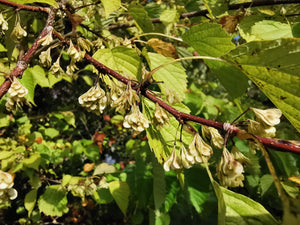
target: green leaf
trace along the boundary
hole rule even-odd
[[[75,116],[73,112],[71,111],[65,111],[61,113],[63,115],[63,119],[70,125],[71,125],[75,128],[76,127],[75,122]]]
[[[208,56],[219,57],[223,55],[236,47],[231,41],[232,38],[226,32],[226,31],[222,29],[221,25],[217,24],[209,23],[204,23],[199,25],[194,26],[183,35],[183,40],[191,46],[197,51],[199,55],[204,56]]]
[[[231,191],[223,187],[219,186],[217,182],[214,181],[213,185],[218,199],[219,205],[219,215],[218,224],[227,224],[252,225],[260,225],[279,224],[271,214],[260,204],[249,198],[245,196]],[[225,213],[225,216],[221,215]]]
[[[34,168],[32,169],[38,170],[41,160],[41,156],[40,153],[33,153],[33,154],[29,156],[31,157],[25,159],[22,161],[23,165],[29,168]]]
[[[153,155],[152,159],[153,175],[153,192],[155,208],[156,209],[158,210],[165,201],[166,199],[166,186],[165,175],[164,170],[162,166],[157,160],[154,156],[154,154],[151,155]]]
[[[248,79],[246,75],[239,69],[236,67],[225,62],[219,61],[207,60],[206,63],[210,69],[210,72],[215,74],[218,78],[221,83],[230,95],[232,98],[236,98],[244,94],[248,86]],[[238,84],[237,86],[237,82],[238,80]]]
[[[0,154],[0,160],[9,158],[10,157],[15,153],[12,151],[2,151],[1,149]]]
[[[239,65],[248,65],[265,67],[273,69],[277,71],[283,72],[288,74],[300,76],[300,64],[298,59],[300,58],[300,39],[294,38],[285,38],[287,39],[282,39],[266,41],[256,41],[241,45],[232,51],[223,58]]]
[[[265,195],[270,189],[274,183],[274,181],[273,177],[269,174],[267,174],[263,175],[260,179],[260,180],[261,196]]]
[[[127,209],[129,200],[130,190],[128,185],[126,182],[122,182],[122,181],[117,180],[109,183],[109,190],[117,204],[125,216]]]
[[[216,16],[220,15],[224,13],[228,10],[228,1],[224,0],[210,0],[208,1],[207,2],[207,3],[209,6],[214,16]]]
[[[247,24],[247,28],[242,25],[243,29],[240,29],[241,33],[241,35],[247,42],[259,40],[267,40],[283,38],[288,38],[292,37],[292,33],[291,28],[289,24],[283,23],[277,21],[269,20],[260,20],[260,18],[253,18],[253,20],[249,20],[245,25],[246,26]],[[253,24],[250,24],[254,22],[253,21],[254,20],[259,20]]]
[[[248,76],[264,93],[273,103],[276,107],[280,109],[285,116],[300,133],[300,106],[298,103],[300,99],[300,94],[299,90],[300,84],[300,80],[298,76],[294,76],[286,73],[281,73],[281,72],[263,67],[251,66],[243,66],[243,69],[247,72]]]
[[[1,43],[0,46],[0,52],[7,52],[7,50]]]
[[[187,190],[189,195],[189,199],[197,212],[200,213],[202,212],[204,205],[207,201],[211,190],[210,184],[211,184],[210,180],[205,169],[201,167],[193,167],[188,170],[185,171],[185,179]],[[201,179],[198,178],[201,177]]]
[[[171,221],[170,216],[168,213],[163,213],[159,211],[155,211],[151,209],[149,209],[149,225],[169,225]]]
[[[10,123],[10,119],[11,120],[9,115],[1,113],[0,114],[0,129],[1,127],[5,127],[9,126]]]
[[[173,149],[174,145],[175,135],[179,125],[178,121],[174,117],[170,117],[170,124],[166,124],[161,128],[156,126],[155,124],[151,123],[149,127],[146,131],[147,131],[147,136],[149,143],[151,149],[154,153],[159,162],[162,163],[162,158],[165,159],[170,155]],[[152,118],[155,111],[155,104],[149,100],[143,97],[143,113],[150,119]],[[182,136],[183,143],[187,146],[192,142],[193,136],[183,131]],[[189,109],[185,105],[181,104],[178,104],[174,107],[178,110],[182,112],[189,113]],[[180,136],[179,132],[177,132],[177,137],[179,141]],[[178,144],[177,146],[178,152],[180,147]]]
[[[25,208],[28,212],[28,216],[29,218],[35,206],[37,199],[37,189],[33,189],[35,190],[32,190],[25,195],[24,204]]]
[[[198,213],[201,213],[203,208],[203,204],[207,201],[208,195],[208,193],[202,192],[201,192],[195,188],[191,187],[186,188],[188,189],[189,194],[191,203],[192,203],[195,209]]]
[[[56,1],[54,0],[12,0],[10,1],[15,2],[20,4],[24,4],[39,3],[44,3],[52,6],[56,8],[58,8],[58,5]]]
[[[93,196],[95,200],[98,204],[106,204],[110,203],[114,200],[113,197],[110,192],[109,189],[104,188],[101,188],[97,189],[97,191],[95,191]]]
[[[140,58],[139,57],[134,49],[128,48],[121,46],[110,49],[99,49],[93,56],[94,59],[99,61],[108,67],[119,72],[119,73],[123,74],[130,79],[134,79],[136,78],[141,66]]]
[[[19,81],[28,89],[28,93],[26,96],[28,101],[29,101],[34,104],[34,94],[35,88],[37,84],[41,86],[42,87],[49,87],[49,82],[44,71],[40,66],[36,65],[37,66],[27,68],[24,72],[21,80]]]
[[[290,38],[286,39],[281,39],[269,41],[252,42],[241,46],[229,53],[225,58],[232,61],[234,63],[239,64],[247,75],[282,112],[298,131],[300,131],[300,108],[298,103],[300,95],[299,89],[300,81],[299,79],[300,75],[300,66],[299,62],[300,54],[300,40],[295,38]]]
[[[177,22],[177,21],[179,18],[179,14],[178,14],[176,9],[172,8],[174,9],[167,9],[162,12],[160,16],[160,20],[161,20],[163,24],[168,25],[168,24]]]
[[[107,19],[111,12],[112,13],[114,11],[118,10],[121,5],[121,0],[102,0],[101,2],[103,5],[105,11],[105,15],[106,19]]]
[[[46,128],[44,131],[46,136],[50,137],[52,139],[57,136],[59,135],[59,131],[54,128]]]
[[[292,28],[292,33],[295,38],[300,38],[300,22],[298,22],[294,24]]]
[[[98,165],[97,165],[94,171],[93,175],[102,175],[104,174],[115,173],[119,171],[112,165],[107,164],[109,163],[102,163]]]
[[[67,206],[68,200],[67,201],[66,191],[62,190],[60,185],[52,185],[47,187],[46,191],[41,195],[38,201],[39,210],[49,216],[57,216],[62,217],[63,213],[67,213],[69,210]]]
[[[144,33],[151,32],[155,29],[154,28],[149,16],[147,12],[142,5],[135,3],[131,3],[129,6],[128,12],[132,15],[137,24]]]
[[[175,92],[180,101],[185,97],[185,94],[187,86],[187,76],[185,72],[185,70],[181,65],[180,63],[174,63],[163,67],[153,74],[153,78],[157,81],[163,81],[163,83],[157,83],[164,95],[166,92],[165,87]],[[166,57],[156,53],[148,53],[149,58],[149,62],[151,70],[163,64],[174,60],[174,59]]]

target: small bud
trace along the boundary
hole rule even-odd
[[[123,125],[125,128],[131,128],[133,129],[135,134],[138,134],[144,130],[149,127],[149,123],[150,123],[146,116],[142,113],[140,111],[138,106],[137,105],[133,105],[131,109],[131,112],[127,115],[126,115],[124,120]]]
[[[282,116],[282,112],[278,109],[275,108],[263,110],[254,108],[251,108],[255,114],[257,118],[257,121],[261,122],[267,126],[274,126],[280,123],[280,117]]]

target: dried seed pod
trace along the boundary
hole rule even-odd
[[[139,98],[138,96],[134,90],[132,90],[131,86],[131,82],[129,82],[126,89],[119,98],[114,101],[113,100],[112,107],[116,107],[116,111],[122,112],[126,112],[124,111],[131,106],[133,106],[138,100],[139,102]]]
[[[269,126],[274,126],[280,123],[280,117],[282,116],[282,112],[278,109],[275,108],[263,110],[255,108],[251,108],[255,114],[258,121],[263,123],[264,125]]]
[[[51,48],[49,48],[45,51],[41,52],[40,56],[39,54],[40,63],[45,67],[50,67],[52,63],[51,52]]]
[[[169,118],[167,114],[163,108],[158,105],[160,104],[156,103],[155,112],[153,118],[154,122],[158,124],[158,125],[162,127],[165,123],[169,123]]]
[[[194,156],[189,153],[186,149],[184,145],[185,144],[182,144],[181,153],[181,162],[183,167],[188,169],[189,168],[195,163]]]
[[[164,164],[164,166],[163,166],[165,171],[170,171],[170,169],[177,170],[182,168],[181,161],[181,160],[177,155],[175,148],[175,145],[172,152],[170,155],[167,159]]]
[[[207,162],[213,153],[211,146],[204,142],[204,141],[199,134],[200,133],[196,133],[194,137],[193,143],[194,142],[196,146],[195,162],[196,161],[198,163],[203,163],[204,161]]]
[[[224,140],[223,138],[218,131],[218,130],[212,127],[210,127],[202,125],[202,135],[205,140],[208,139],[210,139],[210,143],[216,148],[221,149],[223,148]]]
[[[131,128],[133,129],[135,134],[138,134],[144,130],[149,127],[149,123],[150,123],[146,116],[142,113],[140,111],[137,105],[133,105],[131,109],[131,112],[127,115],[126,115],[124,120],[123,125],[125,128]]]
[[[233,154],[231,154],[224,146],[222,157],[220,162],[217,168],[217,176],[220,181],[220,185],[227,187],[236,187],[240,186],[243,187],[243,182],[244,178],[243,174],[244,170],[243,166],[239,161],[235,159]]]
[[[87,111],[93,112],[98,115],[100,115],[101,112],[102,114],[104,110],[107,105],[107,98],[104,91],[100,86],[98,83],[96,86],[92,87],[85,93],[78,98],[79,103],[87,109]]]
[[[28,90],[20,83],[16,77],[13,77],[13,81],[8,91],[9,95],[9,96],[5,105],[7,110],[9,111],[13,111],[13,112],[17,110],[17,108],[21,108],[22,107],[24,103],[30,106],[30,105],[26,98],[24,96],[28,94]]]

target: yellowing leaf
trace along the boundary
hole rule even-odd
[[[94,171],[93,175],[100,175],[112,173],[118,172],[118,170],[112,165],[107,164],[109,163],[102,163],[98,165],[97,165]]]
[[[174,58],[176,59],[178,56],[175,47],[174,48],[173,44],[165,42],[157,38],[152,38],[146,42],[158,53],[164,56]]]

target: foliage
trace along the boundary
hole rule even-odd
[[[253,4],[248,8],[243,8],[240,1],[136,1],[102,0],[69,1],[17,0],[12,1],[26,7],[0,0],[0,73],[0,92],[4,93],[4,83],[10,83],[10,88],[0,101],[0,219],[7,224],[42,224],[46,223],[77,224],[261,224],[299,224],[299,155],[287,152],[278,152],[259,142],[259,137],[273,138],[275,144],[299,148],[300,112],[298,101],[300,97],[299,69],[300,47],[299,4],[281,4],[271,1],[264,6]],[[20,64],[32,54],[25,71],[16,75],[14,68],[20,69]],[[242,128],[236,132],[223,128],[234,121],[234,128]],[[55,12],[54,25],[50,21],[50,13],[46,7]],[[236,4],[242,7],[232,9]],[[276,107],[281,110],[266,109]]]

